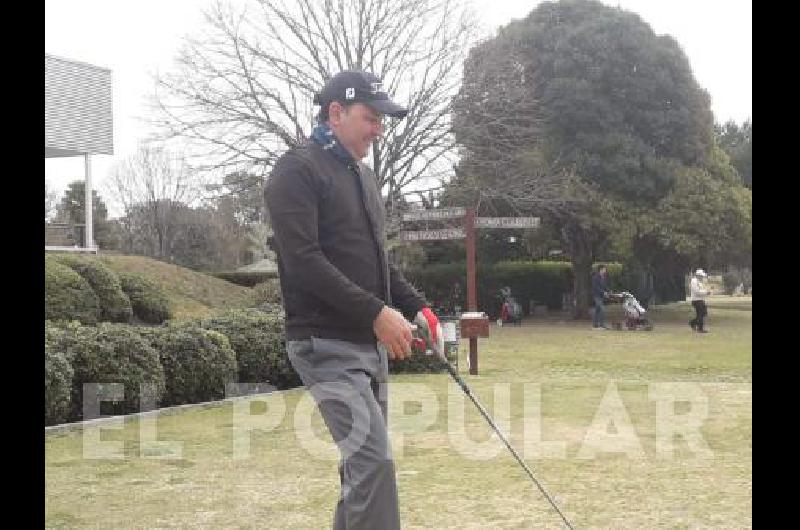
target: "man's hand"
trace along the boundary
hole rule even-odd
[[[414,323],[418,325],[422,330],[425,336],[429,338],[431,346],[434,352],[440,359],[447,360],[444,354],[444,339],[441,324],[436,316],[429,307],[425,307],[415,315]]]
[[[410,324],[401,313],[394,309],[387,306],[384,306],[376,318],[373,323],[373,329],[378,339],[386,348],[390,359],[395,360],[402,360],[410,357],[412,353],[411,347],[412,333],[412,328]]]

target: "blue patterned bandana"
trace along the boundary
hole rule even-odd
[[[315,142],[331,153],[349,167],[355,165],[355,161],[351,154],[342,146],[331,129],[327,124],[322,123],[315,126],[310,137]]]

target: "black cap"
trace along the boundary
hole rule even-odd
[[[342,103],[363,103],[371,107],[380,113],[397,118],[404,118],[408,112],[405,108],[391,101],[387,93],[382,90],[381,81],[374,75],[367,72],[355,70],[347,70],[337,74],[328,81],[319,93],[314,96],[314,104],[323,106],[334,101]]]

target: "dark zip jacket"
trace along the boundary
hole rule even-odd
[[[592,287],[593,297],[598,298],[604,298],[608,290],[607,286],[607,282],[606,278],[602,276],[598,271],[592,276]]]
[[[313,337],[341,339],[359,343],[374,343],[373,322],[384,305],[394,305],[410,320],[427,303],[424,298],[410,286],[396,267],[389,262],[385,248],[383,203],[374,173],[369,167],[353,162],[347,164],[309,139],[303,146],[291,149],[278,160],[265,186],[266,205],[273,231],[286,318],[287,340],[295,340]]]

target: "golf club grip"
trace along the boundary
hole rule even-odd
[[[572,526],[555,502],[544,488],[535,477],[529,467],[520,456],[500,430],[486,410],[472,393],[467,385],[458,374],[450,362],[445,362],[446,367],[451,376],[475,405],[490,425],[526,472],[559,515],[568,529],[573,530]]]

